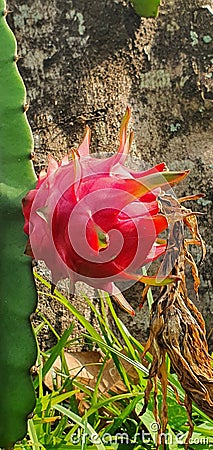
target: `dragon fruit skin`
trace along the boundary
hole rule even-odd
[[[157,198],[161,192],[185,177],[188,172],[167,172],[164,162],[145,172],[133,172],[125,167],[124,163],[130,147],[133,135],[127,132],[127,127],[130,117],[130,111],[128,107],[121,126],[120,137],[120,144],[118,153],[104,160],[89,156],[90,131],[88,127],[83,141],[78,150],[72,150],[72,161],[66,155],[59,164],[50,156],[47,172],[41,171],[36,188],[28,193],[23,200],[23,211],[25,219],[24,231],[29,235],[29,242],[26,253],[38,260],[43,260],[52,273],[52,282],[55,286],[59,280],[68,277],[73,285],[77,281],[82,281],[98,289],[102,289],[113,295],[123,308],[133,314],[133,310],[114,283],[131,279],[143,281],[149,284],[158,284],[154,277],[143,277],[137,274],[138,269],[164,254],[166,250],[166,244],[156,244],[156,237],[168,227],[167,219],[159,210]],[[171,277],[161,281],[165,283],[174,281]]]

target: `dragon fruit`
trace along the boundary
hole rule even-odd
[[[172,275],[161,279],[151,276],[142,276],[138,270],[165,253],[167,244],[157,242],[157,236],[169,226],[166,216],[160,211],[158,196],[186,176],[188,172],[169,172],[164,163],[142,172],[135,172],[127,168],[124,164],[130,148],[133,137],[132,131],[127,132],[127,128],[130,117],[130,109],[128,108],[121,124],[119,148],[117,154],[103,160],[89,155],[90,131],[87,127],[83,141],[77,150],[71,150],[71,161],[67,154],[59,164],[50,155],[47,172],[42,169],[35,189],[30,191],[23,200],[23,212],[25,219],[24,231],[28,234],[29,238],[26,253],[37,260],[43,260],[52,273],[52,285],[55,286],[60,279],[69,278],[72,286],[78,281],[82,281],[95,288],[106,291],[116,299],[121,306],[131,314],[135,313],[115,283],[128,280],[141,281],[149,284],[160,285],[174,281]]]

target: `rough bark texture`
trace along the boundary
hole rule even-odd
[[[46,153],[50,152],[58,156],[65,153],[69,147],[78,145],[86,123],[92,128],[92,151],[113,151],[117,148],[119,123],[127,105],[133,108],[132,126],[135,133],[135,142],[132,154],[152,165],[164,160],[171,169],[191,169],[189,177],[176,191],[178,195],[201,192],[206,194],[205,199],[201,199],[192,207],[206,214],[199,219],[200,230],[207,243],[207,258],[200,268],[201,280],[199,309],[204,314],[208,330],[212,328],[211,260],[212,244],[211,240],[212,184],[213,154],[210,142],[212,131],[211,79],[212,47],[212,16],[209,0],[163,0],[158,19],[140,19],[130,5],[121,0],[67,0],[47,2],[30,0],[11,0],[9,6],[13,13],[10,17],[18,42],[20,57],[19,67],[26,83],[30,105],[29,116],[35,139],[35,166],[38,170],[46,164]],[[147,310],[138,312],[136,319],[121,315],[131,331],[139,338],[139,330],[148,324]],[[138,305],[140,293],[134,289],[127,294],[134,307]],[[194,258],[199,259],[199,252],[195,249]],[[192,282],[189,288],[192,292]]]

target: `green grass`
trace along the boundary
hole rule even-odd
[[[122,322],[117,316],[109,296],[100,293],[100,306],[102,314],[98,313],[89,299],[84,296],[84,301],[92,308],[100,327],[100,335],[76,308],[60,292],[56,291],[52,297],[62,304],[73,314],[85,329],[83,336],[90,340],[93,347],[101,349],[104,362],[100,365],[96,385],[93,389],[85,385],[76,377],[70,378],[68,369],[64,355],[64,350],[72,346],[72,334],[74,327],[73,323],[60,337],[55,331],[44,315],[40,314],[41,323],[34,329],[38,348],[38,373],[34,380],[34,384],[37,400],[34,416],[28,422],[28,434],[22,442],[16,444],[14,448],[18,450],[86,449],[95,450],[131,450],[154,449],[156,440],[156,424],[153,412],[153,396],[151,396],[147,411],[141,415],[148,372],[147,368],[142,364],[140,355],[144,349],[138,340],[132,337]],[[186,413],[184,407],[178,404],[172,389],[168,387],[168,394],[167,398],[169,413],[169,422],[167,432],[167,446],[168,450],[184,449],[184,440],[188,430]],[[193,405],[193,418],[195,427],[191,442],[190,449],[203,450],[213,448],[213,440],[212,435],[213,423],[197,406]],[[125,392],[117,393],[110,391],[104,395],[99,389],[105,365],[111,357],[126,388]],[[61,387],[55,386],[52,392],[48,391],[44,386],[43,379],[54,363],[57,357],[61,357]],[[38,344],[38,337],[42,330],[47,325],[55,334],[57,342],[53,348],[45,352],[41,351]],[[104,309],[104,301],[107,303],[118,330],[117,337],[110,329]],[[180,399],[184,400],[184,392],[175,374],[169,373],[169,379],[177,390]],[[134,383],[129,377],[124,365],[124,361],[130,363],[138,373],[138,381]],[[80,393],[84,393],[84,400],[88,405],[83,414],[79,414],[79,406],[75,396]],[[47,287],[51,286],[36,273],[36,278]],[[159,406],[162,399],[159,384]],[[147,361],[151,362],[151,355],[147,354]],[[125,354],[120,353],[125,350]]]

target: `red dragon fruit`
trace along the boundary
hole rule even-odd
[[[23,211],[25,218],[24,230],[29,237],[26,253],[38,260],[43,260],[51,271],[53,287],[60,279],[68,277],[73,285],[78,281],[82,281],[95,288],[104,290],[113,296],[124,309],[134,315],[134,312],[115,283],[128,280],[140,281],[155,285],[165,284],[173,281],[172,276],[162,279],[140,275],[139,269],[165,253],[166,245],[157,243],[156,239],[158,235],[168,227],[167,219],[159,209],[158,196],[186,176],[188,172],[169,172],[164,163],[142,172],[135,172],[127,168],[124,164],[130,148],[133,136],[133,132],[127,133],[127,127],[130,117],[130,111],[128,107],[120,129],[120,144],[117,154],[103,160],[89,156],[90,131],[88,127],[82,143],[78,149],[71,151],[72,160],[65,156],[59,164],[50,156],[47,172],[43,170],[40,174],[36,188],[28,193],[23,200]]]

